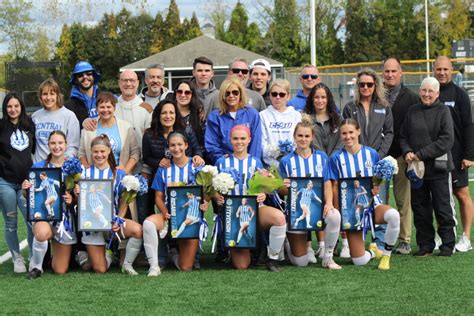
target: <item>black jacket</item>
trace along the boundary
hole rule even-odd
[[[32,165],[32,153],[35,147],[35,129],[34,124],[31,120],[31,127],[27,129],[18,128],[18,126],[14,125],[7,119],[2,119],[0,122],[0,177],[11,183],[20,184],[27,178],[28,172]]]
[[[400,143],[403,155],[413,151],[425,165],[425,179],[434,179],[444,177],[447,172],[453,168],[452,158],[450,152],[452,146],[454,141],[454,134],[452,118],[448,108],[438,100],[434,104],[427,106],[420,103],[410,107],[403,124],[400,133]],[[448,154],[448,171],[439,171],[434,169],[434,159],[446,153]]]
[[[153,170],[153,176],[155,173],[159,166],[161,159],[166,158],[170,159],[171,157],[168,151],[168,144],[166,139],[161,135],[155,137],[150,130],[146,130],[143,136],[142,143],[142,154],[144,163],[151,167]],[[185,134],[188,140],[188,149],[186,150],[186,154],[188,157],[192,157],[196,155],[203,157],[203,153],[202,149],[199,145],[195,135],[192,133],[187,133],[180,131]]]
[[[84,120],[90,117],[89,116],[89,115],[87,107],[80,99],[74,98],[70,98],[64,105],[67,109],[71,110],[76,116],[79,122],[80,129],[82,130],[82,125]]]
[[[454,141],[454,145],[452,149],[454,161],[458,162],[464,159],[474,160],[474,124],[472,118],[470,99],[466,91],[456,85],[452,81],[440,87],[440,95],[439,100],[445,104],[450,110],[452,116],[455,140]]]
[[[393,139],[392,144],[388,153],[392,157],[396,158],[402,155],[402,150],[400,146],[400,130],[402,126],[403,122],[408,111],[411,106],[419,103],[419,99],[418,95],[411,90],[406,87],[402,84],[399,93],[396,98],[395,101],[391,107],[393,119],[393,125],[394,135]]]

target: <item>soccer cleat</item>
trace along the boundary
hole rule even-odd
[[[41,270],[37,269],[38,268],[33,268],[32,270],[28,272],[27,279],[32,280],[37,278],[41,276],[42,273]]]
[[[390,256],[384,255],[381,258],[380,262],[378,266],[378,269],[383,270],[389,270],[390,268]]]
[[[409,243],[401,241],[398,245],[399,246],[395,249],[395,253],[407,255],[408,253],[409,255],[411,251],[411,247]]]
[[[442,241],[439,235],[437,233],[435,236],[435,246],[434,250],[439,250],[439,248],[442,244]]]
[[[269,259],[267,261],[267,269],[272,272],[280,272],[281,270],[278,264],[278,262],[277,260]]]
[[[13,260],[14,270],[15,273],[23,273],[27,272],[24,259],[21,255],[17,254]]]
[[[121,271],[126,274],[133,275],[138,275],[138,274],[134,269],[132,265],[127,263],[123,263]]]
[[[377,247],[376,243],[371,243],[369,246],[369,252],[370,250],[372,254],[372,258],[381,259],[383,255],[383,251],[382,251]]]
[[[339,270],[343,268],[335,262],[333,259],[333,257],[329,257],[327,258],[323,258],[322,263],[322,267],[332,270]]]
[[[165,221],[164,223],[164,227],[163,229],[159,231],[159,235],[160,239],[164,239],[167,235],[168,234],[168,230],[169,226],[168,221]]]
[[[460,252],[466,252],[472,250],[471,241],[465,236],[464,232],[462,236],[456,244],[455,247],[456,250]]]
[[[78,252],[75,258],[76,261],[83,271],[88,271],[91,269],[91,265],[88,259],[88,255],[86,251],[78,251]]]
[[[160,270],[159,266],[155,267],[150,267],[149,271],[148,272],[147,277],[156,277],[160,275],[161,274],[161,270]]]
[[[314,250],[310,247],[307,248],[307,253],[308,261],[311,263],[317,263],[317,259],[316,259]]]
[[[349,246],[347,245],[348,246],[343,245],[341,249],[340,256],[340,258],[351,258]]]

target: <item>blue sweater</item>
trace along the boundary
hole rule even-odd
[[[302,112],[303,112],[306,104],[307,96],[305,96],[302,89],[300,89],[294,97],[288,102],[288,106],[293,106],[297,111]]]
[[[205,147],[210,158],[213,164],[221,157],[227,154],[233,154],[233,149],[230,140],[230,132],[233,126],[238,125],[245,125],[251,130],[251,141],[248,149],[248,153],[256,158],[260,159],[262,154],[261,139],[262,136],[261,131],[260,117],[258,111],[251,107],[247,106],[237,111],[235,120],[229,113],[220,114],[218,110],[213,110],[209,115],[207,119],[207,127],[205,133]]]

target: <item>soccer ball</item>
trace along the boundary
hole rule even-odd
[[[228,243],[229,247],[235,247],[236,246],[236,242],[234,240],[230,240]]]
[[[317,223],[317,227],[320,227],[318,228],[322,227],[323,224],[321,220],[320,219]]]
[[[35,214],[34,212],[34,219],[41,219],[42,216],[40,212],[36,212]]]
[[[177,230],[172,230],[171,232],[171,236],[174,238],[177,236],[178,232]]]
[[[345,223],[343,226],[344,229],[350,229],[351,228],[351,224],[349,223]]]
[[[88,229],[92,227],[92,222],[90,221],[85,221],[83,225],[84,227],[84,228]]]

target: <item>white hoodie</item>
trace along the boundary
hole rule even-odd
[[[279,140],[287,140],[294,141],[293,135],[295,127],[301,120],[301,112],[296,111],[294,107],[287,107],[284,112],[277,111],[273,106],[269,106],[268,108],[260,112],[262,136],[263,159],[266,164],[273,165],[278,162],[275,160],[265,156],[265,149],[268,144],[273,144],[278,145]]]

